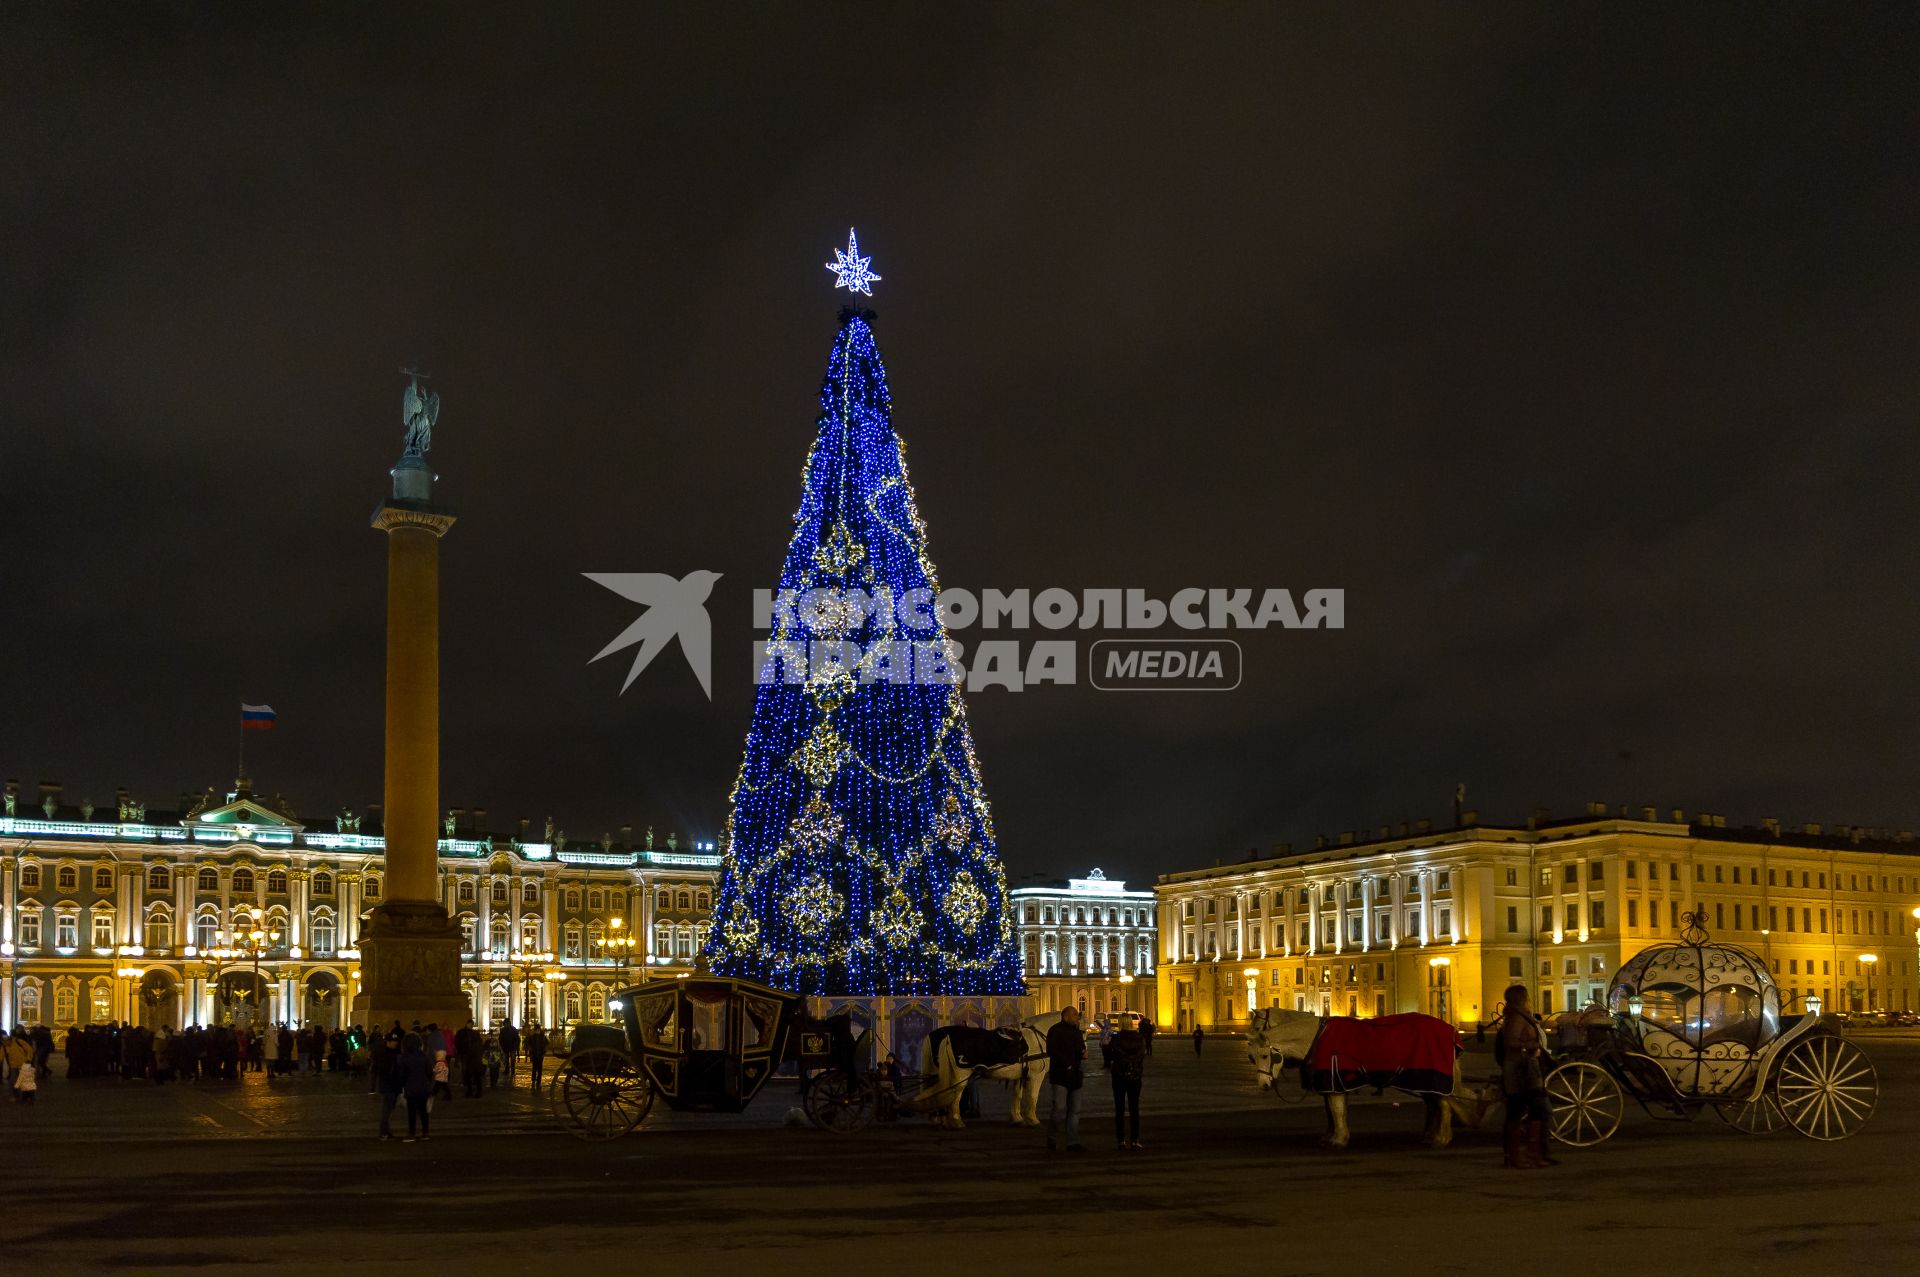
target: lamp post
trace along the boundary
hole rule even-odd
[[[520,1005],[513,1008],[510,1018],[518,1018],[523,1028],[528,1027],[528,1018],[526,1014],[524,986],[534,979],[552,962],[554,955],[549,951],[514,950],[509,955],[510,980],[513,986],[523,987],[519,995]]]
[[[1878,955],[1869,953],[1859,954],[1859,961],[1866,975],[1867,987],[1866,1010],[1871,1013],[1874,1009],[1873,972],[1878,960]]]
[[[613,934],[609,936],[603,936],[598,942],[600,948],[614,966],[617,973],[623,971],[628,964],[635,941],[631,935],[624,932],[624,917],[617,915],[611,919],[610,924]]]

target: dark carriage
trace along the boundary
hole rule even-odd
[[[624,991],[616,997],[618,1024],[582,1026],[574,1035],[571,1053],[551,1084],[554,1113],[582,1138],[605,1140],[627,1134],[643,1120],[657,1098],[674,1110],[736,1113],[743,1110],[785,1063],[799,1065],[803,1109],[816,1126],[837,1131],[859,1130],[870,1120],[874,1089],[855,1065],[856,1043],[848,1016],[816,1021],[805,1014],[805,998],[743,979],[695,976],[650,982]]]
[[[1552,1133],[1559,1142],[1585,1146],[1606,1140],[1618,1129],[1628,1095],[1653,1117],[1688,1121],[1709,1109],[1743,1133],[1766,1134],[1786,1126],[1819,1141],[1843,1139],[1858,1131],[1875,1109],[1879,1089],[1872,1064],[1812,999],[1805,1015],[1783,1015],[1779,990],[1764,960],[1739,946],[1712,943],[1691,914],[1679,942],[1651,945],[1624,965],[1610,983],[1608,1007],[1562,1017],[1558,1030],[1564,1054],[1545,1079],[1553,1111]]]

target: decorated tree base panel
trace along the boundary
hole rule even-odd
[[[862,1067],[877,1065],[891,1052],[904,1073],[922,1071],[922,1048],[932,1030],[951,1025],[997,1028],[1017,1028],[1023,1020],[1036,1014],[1035,999],[1030,996],[954,996],[926,997],[882,996],[812,996],[807,999],[808,1014],[821,1019],[845,1013],[852,1017],[856,1036],[871,1029],[871,1059],[861,1059]]]

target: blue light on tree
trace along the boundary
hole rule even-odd
[[[763,672],[722,846],[725,871],[704,956],[712,970],[799,992],[848,995],[990,995],[1023,993],[1021,962],[993,821],[957,682],[890,676],[891,652],[942,650],[947,638],[935,612],[903,617],[904,608],[826,606],[777,608],[770,645],[803,652],[850,643],[851,663],[808,663],[803,678],[766,680]],[[939,587],[908,478],[902,445],[891,424],[888,386],[867,313],[843,311],[822,391],[819,427],[803,472],[803,492],[778,591],[853,591],[898,599]],[[871,278],[851,236],[840,283],[863,292]]]
[[[870,270],[871,257],[863,257],[858,254],[857,234],[850,228],[848,246],[845,251],[835,249],[836,262],[825,264],[825,268],[836,273],[836,289],[843,287],[851,292],[872,296],[871,284],[883,278]]]

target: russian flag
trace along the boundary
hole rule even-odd
[[[277,720],[276,712],[268,705],[253,705],[242,703],[242,730],[271,730]]]

